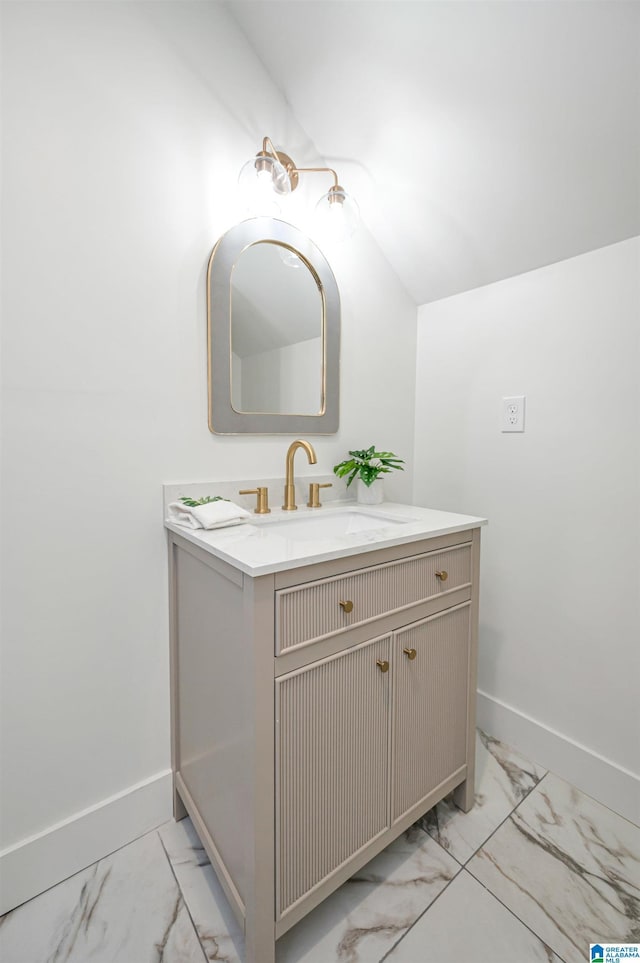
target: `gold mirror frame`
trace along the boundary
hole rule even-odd
[[[313,241],[292,225],[270,217],[259,217],[244,221],[234,226],[221,237],[212,251],[207,272],[208,370],[209,430],[218,434],[329,434],[337,432],[339,423],[339,376],[340,304],[337,284],[328,262]],[[289,249],[302,259],[317,283],[322,303],[323,366],[322,399],[319,414],[302,415],[236,411],[232,406],[231,361],[231,282],[233,269],[242,253],[253,244],[271,242]]]

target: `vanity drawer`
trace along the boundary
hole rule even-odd
[[[467,542],[438,552],[423,554],[360,570],[351,574],[336,576],[276,591],[276,655],[314,642],[320,639],[346,631],[358,625],[436,597],[445,596],[471,583],[471,543]]]

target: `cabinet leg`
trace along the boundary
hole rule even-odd
[[[245,933],[245,959],[244,963],[275,963],[275,941],[272,924],[269,928],[270,932],[261,935],[247,925]]]
[[[176,822],[185,818],[188,814],[183,802],[174,784],[173,791],[173,814]]]
[[[473,806],[474,802],[474,782],[473,778],[468,778],[453,791],[454,804],[464,812],[469,812]]]

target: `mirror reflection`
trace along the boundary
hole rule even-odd
[[[320,415],[323,409],[324,305],[318,280],[305,260],[287,246],[268,240],[252,244],[242,252],[234,265],[231,277],[231,402],[235,412],[310,415]]]
[[[273,218],[250,218],[230,228],[217,242],[210,257],[207,275],[208,417],[210,431],[221,434],[329,434],[338,431],[340,384],[340,301],[336,280],[326,259],[313,241],[294,226]]]

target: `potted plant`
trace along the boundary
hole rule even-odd
[[[384,451],[380,452],[375,450],[375,445],[368,449],[349,451],[350,458],[343,461],[334,467],[333,471],[340,478],[347,476],[347,488],[356,478],[358,482],[357,489],[357,501],[364,504],[378,504],[383,501],[383,488],[381,475],[396,469],[403,470],[404,461],[391,452]]]

